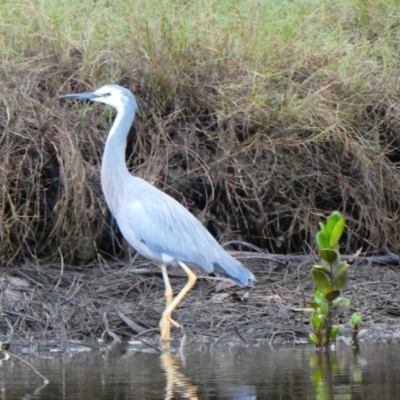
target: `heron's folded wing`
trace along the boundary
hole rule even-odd
[[[146,185],[140,196],[140,200],[132,200],[124,210],[124,214],[119,216],[119,225],[125,237],[129,242],[129,235],[133,233],[136,237],[135,240],[140,240],[156,255],[161,258],[166,254],[174,259],[196,264],[209,272],[213,271],[215,262],[219,262],[224,252],[218,243],[201,223],[186,208],[169,196],[150,185]]]

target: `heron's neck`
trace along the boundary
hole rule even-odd
[[[135,109],[129,107],[126,109],[118,111],[114,122],[108,135],[102,160],[101,175],[102,188],[107,202],[113,214],[116,213],[114,209],[118,201],[119,196],[124,187],[127,180],[131,176],[127,168],[125,157],[126,142],[129,131],[134,119]]]

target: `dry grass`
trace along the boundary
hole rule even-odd
[[[0,263],[10,265],[23,259],[56,260],[84,264],[97,260],[99,253],[121,254],[121,238],[113,226],[103,201],[99,181],[99,168],[104,140],[112,119],[112,112],[101,107],[61,103],[56,100],[56,94],[94,89],[105,83],[119,83],[131,89],[138,97],[140,112],[127,147],[127,159],[132,172],[147,179],[185,204],[222,241],[232,237],[240,238],[274,252],[300,252],[312,247],[318,220],[338,208],[348,219],[346,251],[361,247],[372,252],[385,243],[393,252],[400,252],[399,212],[400,186],[399,116],[398,5],[393,1],[327,3],[322,1],[292,2],[166,2],[161,0],[112,2],[113,8],[101,1],[90,3],[70,1],[35,2],[9,2],[0,11],[2,43],[0,126],[0,234],[1,240]]]

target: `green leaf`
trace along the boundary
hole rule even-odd
[[[332,291],[331,291],[325,295],[326,300],[329,301],[333,301],[338,298],[339,294],[340,296],[340,291],[338,290],[334,290]]]
[[[341,214],[337,211],[334,211],[329,217],[327,221],[326,227],[325,231],[327,236],[331,237],[335,227],[337,224],[342,218]]]
[[[320,307],[320,304],[326,302],[325,297],[325,295],[321,290],[317,289],[316,288],[314,296],[314,300]]]
[[[317,303],[317,307],[320,307],[321,303],[322,303],[326,300],[325,299],[317,296],[315,296],[314,300],[315,300],[316,305]]]
[[[359,324],[362,318],[362,314],[359,312],[355,312],[351,317],[350,323],[351,323],[352,328]]]
[[[318,303],[317,303],[314,301],[313,301],[309,303],[310,307],[311,307],[315,310],[317,310],[318,306],[319,307]]]
[[[327,275],[319,269],[317,268],[312,268],[311,271],[311,277],[314,283],[317,287],[319,289],[323,292],[330,290],[330,284]]]
[[[321,222],[319,222],[320,231],[323,232],[325,231],[325,224]]]
[[[319,345],[318,340],[318,339],[317,335],[313,332],[312,331],[309,335],[310,340],[316,345]]]
[[[311,316],[310,320],[313,325],[317,330],[321,330],[323,328],[324,322],[324,316],[319,313],[315,313]]]
[[[332,231],[330,237],[330,247],[333,248],[337,245],[343,233],[345,226],[345,219],[342,217],[340,217],[339,222],[338,220]]]
[[[327,248],[323,249],[321,249],[320,252],[321,258],[328,263],[331,264],[338,258],[338,256],[337,252],[331,249]]]
[[[347,298],[341,297],[340,297],[335,300],[334,300],[332,305],[334,310],[338,313],[342,312],[350,306],[350,302]]]
[[[339,268],[334,277],[332,287],[337,290],[342,291],[344,290],[348,282],[348,273],[347,264],[346,262],[342,262],[339,266]]]
[[[324,273],[330,278],[331,276],[330,268],[325,267],[327,266],[319,265],[314,265],[313,268],[316,268],[320,270],[320,271]]]
[[[330,337],[332,339],[336,338],[342,331],[343,330],[343,326],[339,325],[333,325],[331,330]]]
[[[313,326],[317,329],[319,329],[321,324],[321,320],[319,316],[320,315],[316,313],[311,316],[310,320]]]
[[[329,304],[326,302],[321,302],[320,307],[320,314],[324,315],[322,316],[327,316],[329,312]]]
[[[316,235],[316,240],[319,247],[321,249],[329,248],[330,246],[330,241],[328,236],[323,232],[318,232]]]

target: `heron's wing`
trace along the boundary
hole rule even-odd
[[[146,182],[142,181],[140,185],[139,197],[135,189],[136,196],[130,196],[132,200],[124,202],[126,204],[116,217],[119,226],[126,240],[135,248],[139,250],[135,244],[139,242],[146,245],[155,256],[162,259],[166,256],[176,260],[197,264],[208,272],[214,271],[215,263],[220,263],[227,254],[207,230],[188,210],[172,198]]]

